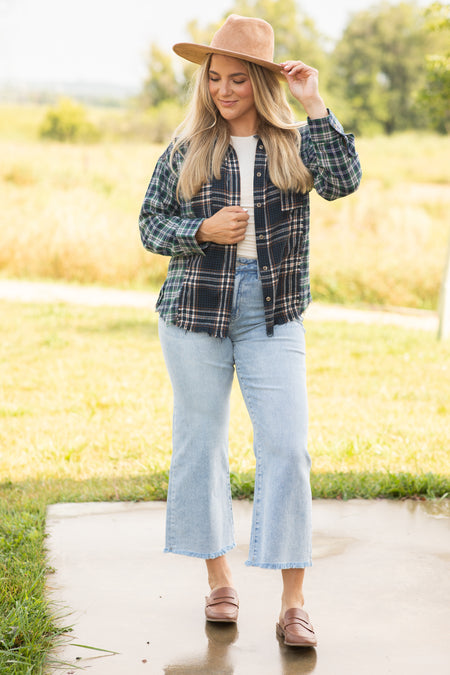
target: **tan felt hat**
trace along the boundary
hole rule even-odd
[[[281,66],[273,61],[274,49],[274,34],[271,25],[262,19],[243,17],[232,13],[222,26],[213,36],[210,45],[205,45],[193,43],[177,43],[172,47],[176,54],[193,63],[201,64],[207,54],[220,54],[255,63],[280,74]]]

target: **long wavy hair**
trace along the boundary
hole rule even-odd
[[[267,153],[269,175],[273,184],[283,191],[307,192],[313,188],[313,177],[302,161],[300,155],[301,138],[298,128],[301,124],[295,120],[281,83],[275,73],[251,62],[242,61],[243,65],[247,68],[253,91],[258,121],[257,133],[263,142]],[[177,188],[177,198],[190,199],[198,193],[204,183],[211,181],[213,177],[220,178],[221,167],[230,142],[230,133],[228,124],[219,113],[209,92],[209,71],[211,55],[209,55],[197,72],[191,102],[185,119],[175,131],[171,160],[177,151],[182,153],[184,157]]]

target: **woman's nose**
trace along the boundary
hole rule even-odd
[[[231,92],[231,88],[230,84],[227,80],[223,79],[220,84],[220,86],[219,93],[224,96],[228,96]]]

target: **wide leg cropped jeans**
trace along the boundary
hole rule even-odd
[[[307,410],[305,352],[305,334],[301,318],[275,327],[272,337],[266,335],[262,289],[256,262],[239,258],[236,270],[232,315],[228,338],[214,338],[205,333],[188,332],[159,319],[160,339],[174,394],[173,430],[173,448],[168,491],[165,551],[208,559],[223,555],[235,546],[228,460],[228,437],[230,418],[230,394],[235,370],[253,428],[256,468],[252,528],[247,565],[278,569],[311,566],[311,516],[310,459],[307,449]]]

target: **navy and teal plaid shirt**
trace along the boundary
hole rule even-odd
[[[207,183],[191,201],[177,201],[176,190],[182,159],[181,153],[176,153],[170,165],[171,144],[158,160],[142,206],[139,222],[141,238],[145,248],[154,253],[171,256],[166,280],[160,292],[156,307],[163,319],[186,330],[206,332],[215,337],[227,337],[232,304],[237,246],[197,242],[195,235],[202,222],[224,207],[238,205],[240,200],[240,175],[236,153],[230,144],[223,164],[220,178]],[[258,263],[263,289],[267,335],[272,335],[274,324],[281,324],[300,317],[311,300],[309,276],[309,194],[282,192],[269,180],[266,151],[260,139],[257,144],[254,172],[254,207]],[[333,200],[351,193],[358,187],[361,177],[361,167],[355,148],[353,135],[344,133],[343,128],[333,114],[329,113],[327,118],[313,120],[298,130],[301,135],[301,158],[314,177],[314,188],[324,199]]]

